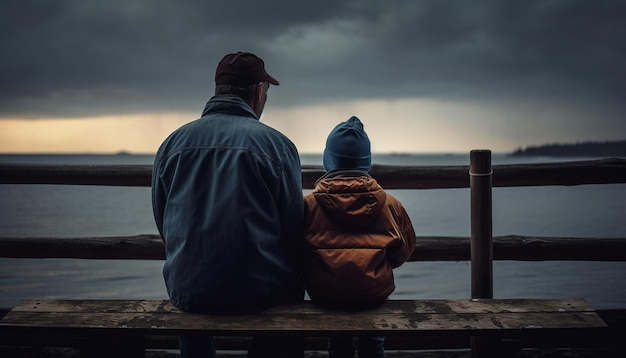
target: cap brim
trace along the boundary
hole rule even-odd
[[[274,78],[270,75],[266,73],[267,75],[267,81],[273,85],[277,86],[278,84],[279,86],[279,81]]]

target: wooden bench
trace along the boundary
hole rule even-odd
[[[59,335],[73,335],[82,338],[81,356],[145,356],[144,337],[148,335],[194,335],[237,336],[326,337],[330,335],[363,335],[427,337],[434,336],[501,338],[540,337],[566,338],[571,341],[589,339],[601,333],[608,327],[584,299],[479,299],[431,300],[390,300],[377,309],[362,311],[337,311],[320,308],[307,301],[301,303],[274,307],[255,314],[231,316],[193,314],[180,311],[165,300],[24,300],[10,311],[0,322],[0,334],[52,336]]]

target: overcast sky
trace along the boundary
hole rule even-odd
[[[262,121],[288,135],[302,152],[322,151],[325,137],[335,124],[355,114],[363,120],[375,151],[460,152],[484,148],[502,152],[533,144],[626,139],[626,2],[621,0],[453,1],[440,0],[354,1],[319,0],[308,2],[281,0],[251,1],[77,0],[4,0],[0,1],[0,152],[34,152],[49,151],[108,152],[115,151],[154,152],[167,134],[185,122],[196,119],[213,92],[215,64],[228,52],[251,51],[265,59],[267,71],[282,83],[272,88]]]

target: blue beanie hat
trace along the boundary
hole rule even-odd
[[[338,169],[360,169],[365,171],[369,171],[371,163],[371,155],[370,142],[361,122],[357,117],[353,116],[350,119],[337,125],[330,133],[327,139],[323,157],[323,165],[326,171]]]

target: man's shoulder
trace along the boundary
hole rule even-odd
[[[253,135],[255,140],[263,138],[271,143],[258,142],[262,145],[273,144],[279,144],[284,147],[285,150],[297,153],[297,149],[295,145],[288,136],[277,129],[258,121],[256,123],[248,124],[251,126],[251,130],[250,134]]]

